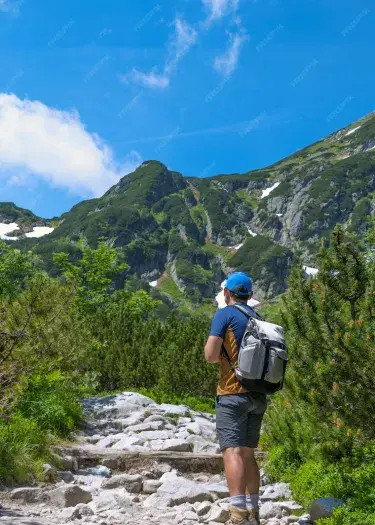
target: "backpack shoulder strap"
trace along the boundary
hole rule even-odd
[[[235,304],[234,307],[240,311],[250,319],[250,318],[254,318],[263,321],[263,319],[258,313],[254,312],[256,315],[256,317],[252,315],[252,313],[246,308],[238,304]],[[252,309],[251,309],[252,311],[254,310]]]

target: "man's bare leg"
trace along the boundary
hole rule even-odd
[[[230,510],[231,519],[230,524],[248,525],[250,521],[247,521],[248,513],[246,506],[246,490],[247,482],[245,458],[243,452],[243,447],[233,447],[225,450],[223,453],[225,471],[230,497],[230,501],[231,505]]]
[[[260,484],[260,473],[259,468],[257,462],[255,458],[255,450],[247,447],[243,447],[243,456],[245,465],[246,479],[246,488],[248,494],[259,494]]]

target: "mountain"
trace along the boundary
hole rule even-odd
[[[52,227],[53,221],[46,220],[36,216],[31,211],[17,207],[14,203],[8,202],[4,202],[0,204],[0,237],[6,240],[15,240],[30,237],[38,237],[54,230]],[[58,225],[58,221],[55,221],[55,225]]]
[[[129,273],[146,280],[176,300],[193,304],[211,302],[226,274],[232,269],[244,269],[254,276],[257,298],[272,298],[283,292],[291,268],[298,258],[313,268],[315,256],[322,238],[326,238],[337,222],[344,224],[348,230],[361,233],[366,230],[368,217],[374,213],[375,169],[375,112],[355,123],[267,168],[241,174],[221,175],[204,179],[185,176],[168,168],[158,161],[146,161],[134,172],[122,179],[101,198],[81,202],[59,218],[53,225],[57,226],[51,234],[37,239],[24,238],[14,244],[21,248],[32,249],[41,255],[49,272],[56,273],[52,260],[52,252],[65,250],[74,258],[79,252],[78,241],[82,240],[93,247],[102,239],[123,251],[130,266]],[[22,222],[30,215],[29,224],[39,220],[23,209]]]

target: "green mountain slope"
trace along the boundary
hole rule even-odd
[[[101,198],[82,202],[60,218],[58,227],[50,235],[37,239],[29,239],[16,242],[22,248],[31,248],[42,256],[49,271],[55,273],[51,253],[63,250],[69,252],[73,259],[78,252],[80,240],[94,247],[101,239],[123,250],[130,267],[129,273],[152,283],[178,301],[191,305],[212,301],[225,275],[232,269],[243,269],[253,274],[258,298],[271,298],[283,292],[290,269],[299,256],[305,264],[312,266],[321,238],[326,237],[335,224],[342,223],[350,230],[362,233],[366,228],[366,220],[374,212],[373,199],[375,188],[375,114],[371,113],[359,121],[267,168],[242,174],[222,175],[204,179],[191,177],[186,178],[157,161],[145,161],[136,171],[125,177]]]

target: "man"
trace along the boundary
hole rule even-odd
[[[260,475],[254,452],[258,445],[262,420],[267,406],[266,398],[264,394],[249,392],[238,381],[228,359],[236,366],[238,359],[238,353],[248,321],[248,317],[233,305],[238,304],[245,307],[253,317],[260,319],[256,312],[246,304],[252,296],[252,279],[243,272],[236,272],[229,276],[225,285],[224,292],[226,307],[217,311],[213,319],[211,330],[205,349],[205,359],[211,363],[220,363],[220,377],[217,391],[216,412],[216,424],[220,447],[223,453],[225,471],[230,495],[230,522],[234,525],[259,525],[259,497]]]

